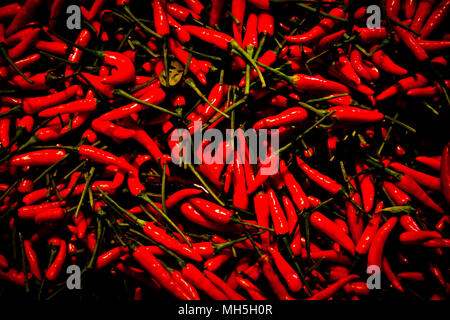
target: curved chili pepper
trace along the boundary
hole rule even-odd
[[[447,203],[448,204],[450,205],[450,162],[449,149],[449,145],[447,144],[444,148],[442,155],[440,171],[440,178],[443,196]]]
[[[185,280],[181,273],[177,270],[173,270],[171,274],[175,282],[183,288],[185,292],[186,292],[190,295],[193,300],[200,300],[200,297],[197,291],[190,283]]]
[[[376,100],[379,101],[384,100],[388,98],[396,95],[402,92],[407,91],[414,88],[422,87],[428,83],[428,79],[423,76],[424,75],[419,74],[415,74],[415,75],[405,78],[399,81],[394,85],[386,89],[377,96],[376,95]]]
[[[298,275],[277,250],[273,247],[269,247],[268,250],[274,262],[281,274],[285,280],[289,288],[293,292],[297,292],[301,290],[303,286],[301,281]]]
[[[405,75],[409,72],[407,70],[399,66],[393,61],[391,59],[382,49],[378,49],[380,50],[375,51],[373,55],[372,56],[372,60],[373,62],[376,66],[384,71],[392,74],[402,76],[400,75]],[[373,47],[372,50],[374,49]]]
[[[441,156],[430,157],[424,156],[419,156],[415,158],[415,160],[435,170],[440,171],[441,165]]]
[[[395,288],[401,292],[404,292],[404,290],[399,281],[399,279],[392,270],[388,261],[386,257],[383,257],[382,264],[382,270],[383,272],[386,276],[393,286]]]
[[[303,161],[300,157],[296,156],[298,166],[308,177],[322,188],[328,192],[332,194],[336,194],[342,189],[341,185],[332,179],[322,174],[317,170],[312,168]]]
[[[423,27],[420,31],[420,37],[423,39],[427,38],[439,25],[443,22],[450,11],[450,1],[446,0],[444,0],[439,3],[439,4],[430,15],[425,23]]]
[[[314,27],[310,30],[300,35],[292,36],[286,36],[285,38],[287,42],[302,44],[306,44],[317,40],[321,38],[327,34],[336,25],[336,21],[330,18],[323,18],[319,23],[319,24]],[[345,12],[339,8],[333,8],[328,14],[341,18],[345,17]]]
[[[384,180],[383,184],[383,188],[387,193],[390,198],[398,205],[403,205],[411,201],[410,197],[392,183]]]
[[[244,18],[246,6],[246,0],[232,0],[231,11],[233,15],[236,19],[238,21],[233,21],[233,26],[232,24],[234,38],[239,45],[242,46],[242,34]]]
[[[4,6],[0,7],[0,20],[5,20],[13,17],[17,15],[17,14],[21,9],[21,8],[20,4],[16,2],[16,3],[9,4]]]
[[[410,28],[416,32],[420,32],[420,30],[425,22],[425,20],[428,16],[431,11],[436,0],[425,0],[423,1],[419,1],[417,7],[414,17],[414,18],[410,26]]]
[[[39,212],[34,218],[34,220],[36,224],[40,224],[45,222],[56,221],[60,220],[64,218],[66,214],[66,210],[62,208],[58,207],[56,208],[49,209]]]
[[[408,175],[404,174],[401,178],[396,184],[399,188],[413,196],[428,207],[444,215],[443,209],[433,201],[419,185]]]
[[[403,215],[400,219],[400,223],[405,230],[408,231],[412,231],[416,232],[417,231],[421,231],[420,227],[417,224],[412,217],[407,215]]]
[[[300,107],[294,107],[284,111],[277,115],[271,116],[258,121],[252,126],[255,130],[278,127],[285,125],[293,125],[298,124],[304,122],[308,118],[308,114],[306,110]]]
[[[376,207],[375,211],[371,219],[361,235],[360,239],[357,244],[355,249],[358,254],[362,255],[366,254],[369,250],[371,244],[380,224],[381,220],[381,211],[383,207],[383,202],[379,202]]]
[[[362,214],[358,212],[354,205],[350,201],[346,201],[346,212],[348,227],[354,243],[358,243],[360,239],[363,232],[364,225],[363,224],[363,219]],[[352,200],[359,205],[361,204],[361,197],[357,192],[350,196]]]
[[[54,117],[60,114],[72,113],[81,112],[85,112],[94,111],[97,107],[97,99],[83,99],[54,107],[48,108],[40,112],[39,112],[38,116],[43,117]]]
[[[268,187],[267,186],[266,193],[268,197],[270,212],[276,235],[283,235],[288,234],[289,230],[289,226],[284,212],[278,199],[276,194],[272,188]]]
[[[253,300],[268,300],[264,296],[262,291],[247,279],[239,277],[237,277],[236,280],[238,282],[239,286],[246,290],[247,292]]]
[[[157,280],[159,284],[176,297],[183,300],[192,300],[192,298],[179,284],[175,282],[172,276],[169,271],[165,268],[161,264],[154,256],[151,252],[147,250],[143,247],[137,247],[133,252],[133,258],[153,277]]]
[[[307,300],[325,300],[329,298],[335,294],[336,292],[342,288],[348,283],[360,277],[357,275],[350,275],[346,277],[328,286],[328,287],[321,291],[308,298]]]
[[[29,240],[25,240],[23,244],[24,244],[25,254],[26,257],[30,267],[30,271],[37,279],[41,281],[42,277],[38,262],[38,258],[36,253],[32,247],[32,245],[30,241]]]
[[[96,263],[96,269],[100,269],[103,268],[108,265],[117,260],[121,257],[129,252],[128,248],[124,247],[118,246],[104,253],[97,258]]]
[[[168,13],[175,18],[180,21],[185,22],[189,19],[188,18],[200,19],[199,15],[193,11],[186,8],[178,4],[170,2],[166,4]]]
[[[119,158],[108,152],[97,148],[92,146],[82,145],[78,148],[78,152],[81,156],[93,161],[96,162],[108,165],[116,165],[121,169],[127,171],[135,172],[137,168],[135,168],[125,160],[121,158]]]
[[[51,165],[60,160],[66,155],[66,151],[59,149],[44,149],[42,150],[34,151],[16,156],[12,157],[10,161],[10,165],[15,166],[46,166]]]
[[[30,20],[35,14],[37,10],[42,3],[42,0],[27,0],[24,5],[20,8],[19,12],[15,15],[13,20],[5,31],[5,34],[8,36],[12,34],[18,30]]]
[[[401,233],[399,238],[401,243],[405,244],[410,245],[417,245],[429,240],[442,238],[442,236],[439,232],[433,231],[425,231],[419,230],[421,231],[409,231]]]
[[[221,20],[223,10],[225,6],[226,2],[225,0],[212,0],[212,3],[211,10],[209,14],[209,25],[212,27],[218,26]]]
[[[322,214],[316,211],[310,217],[310,222],[313,227],[327,235],[331,239],[335,241],[345,249],[353,255],[355,254],[355,246],[353,242],[349,236],[343,232],[341,228],[332,221],[326,217]]]
[[[373,182],[373,178],[370,174],[358,175],[358,181],[360,185],[362,198],[365,212],[369,212],[372,208],[374,203],[375,193],[375,188]],[[368,169],[368,165],[358,162],[357,162],[355,166],[356,172],[358,174],[364,170]]]
[[[369,250],[368,256],[368,260],[367,265],[370,266],[377,265],[380,269],[382,265],[382,256],[385,243],[389,235],[395,226],[398,220],[399,219],[395,217],[391,217],[393,218],[388,219],[386,223],[382,226],[380,228],[375,235]]]
[[[192,264],[187,264],[182,270],[181,272],[185,279],[194,285],[198,289],[202,291],[212,298],[218,300],[228,300],[228,297],[221,291]]]
[[[65,241],[61,239],[57,238],[53,238],[49,240],[49,244],[56,245],[54,246],[59,246],[59,250],[57,255],[55,259],[47,270],[46,275],[45,275],[48,280],[56,280],[59,275],[61,272],[66,259],[67,250],[67,246]]]
[[[399,26],[393,26],[394,29],[397,35],[410,50],[414,55],[419,62],[422,62],[430,58],[429,57],[429,56],[416,40],[412,34]]]
[[[407,174],[412,178],[418,183],[425,187],[429,188],[436,191],[441,191],[441,187],[439,178],[428,175],[410,168],[397,162],[391,162],[388,166],[396,170],[405,174]]]
[[[266,253],[258,259],[261,264],[264,276],[266,277],[269,282],[269,284],[273,291],[280,300],[294,300],[294,298],[290,296],[283,284],[281,282],[278,276],[275,272],[271,264],[271,261],[268,255]]]
[[[416,0],[405,0],[404,3],[403,10],[407,19],[412,19],[416,10],[417,2]]]
[[[170,32],[169,24],[167,18],[166,12],[163,6],[163,3],[159,0],[152,0],[152,4],[155,29],[158,34],[164,36],[169,34]]]

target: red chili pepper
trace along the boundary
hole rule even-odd
[[[209,14],[209,26],[214,27],[220,24],[221,19],[224,7],[225,7],[226,1],[224,0],[212,0],[212,5],[211,10]]]
[[[409,72],[407,70],[399,66],[394,62],[391,59],[382,49],[378,49],[380,50],[375,51],[373,55],[372,56],[372,60],[373,62],[376,66],[384,71],[392,74],[402,76],[400,75],[405,75]],[[370,49],[374,51],[374,48]]]
[[[346,212],[348,227],[354,243],[358,243],[360,239],[363,232],[364,225],[363,224],[363,220],[362,213],[360,213],[350,201],[346,201]],[[361,204],[361,198],[358,193],[354,193],[351,197],[352,200],[359,205]]]
[[[388,0],[385,5],[386,9],[386,16],[392,19],[397,19],[399,13],[401,8],[401,1],[399,0]]]
[[[162,1],[158,0],[152,0],[152,4],[154,21],[155,28],[157,33],[160,35],[164,36],[169,34],[170,33],[170,29],[165,9],[164,9]]]
[[[444,148],[442,155],[441,161],[440,174],[440,178],[443,196],[447,203],[448,204],[450,205],[450,162],[449,149],[449,145],[447,144]]]
[[[256,130],[268,128],[272,128],[279,127],[285,125],[295,125],[303,122],[307,119],[308,115],[307,111],[300,107],[294,107],[284,111],[277,115],[271,116],[258,121],[252,126]]]
[[[49,209],[39,212],[34,218],[34,220],[36,224],[41,224],[45,222],[45,223],[53,221],[57,221],[62,219],[64,218],[66,214],[66,210],[62,208],[58,207],[56,208]]]
[[[394,202],[395,203],[400,206],[405,204],[411,201],[410,197],[401,190],[395,186],[395,185],[390,182],[386,181],[383,182],[383,187],[385,191],[386,191],[388,195]]]
[[[292,36],[285,36],[286,41],[293,43],[306,44],[317,40],[321,38],[327,34],[336,25],[336,21],[330,18],[323,18],[319,23],[319,24],[314,27],[310,30],[300,35]],[[345,12],[339,8],[333,8],[328,14],[341,18],[345,17]]]
[[[239,286],[246,290],[247,292],[253,300],[267,300],[264,296],[262,291],[247,279],[239,277],[237,277],[236,280],[238,282]]]
[[[157,280],[159,284],[172,294],[179,299],[186,300],[192,300],[191,296],[175,281],[169,271],[165,268],[161,264],[154,256],[151,252],[147,250],[143,247],[137,247],[133,252],[133,258],[153,277]]]
[[[245,298],[240,295],[225,282],[219,277],[213,273],[207,270],[204,271],[204,272],[207,278],[218,288],[227,295],[228,298],[232,300],[245,300]]]
[[[428,207],[444,215],[443,209],[435,203],[417,183],[408,175],[404,174],[398,182],[395,184],[404,191],[412,195],[418,200],[424,204]]]
[[[202,3],[198,0],[183,0],[187,7],[200,16],[202,13],[204,9],[204,7]]]
[[[416,32],[420,32],[420,30],[425,22],[425,20],[428,16],[431,11],[436,0],[425,0],[423,1],[419,1],[417,7],[414,17],[414,18],[410,26],[410,28]]]
[[[186,292],[191,296],[192,300],[200,300],[200,297],[196,289],[187,281],[184,278],[180,272],[176,270],[173,270],[171,274],[173,279],[178,285],[182,287],[182,289]]]
[[[310,297],[306,300],[325,300],[333,296],[336,292],[342,288],[348,283],[360,277],[357,275],[350,275],[330,285],[326,288]]]
[[[281,274],[285,280],[289,288],[293,292],[299,292],[303,286],[301,281],[298,275],[277,250],[273,247],[269,247],[268,250],[274,262]]]
[[[97,107],[97,99],[83,99],[54,107],[48,108],[40,112],[37,116],[44,117],[54,117],[59,114],[63,114],[70,113],[70,114],[78,112],[87,112],[94,111]]]
[[[56,280],[59,275],[61,272],[66,259],[67,249],[66,242],[63,240],[59,238],[52,238],[49,240],[49,244],[56,246],[60,247],[59,248],[58,254],[57,254],[55,259],[47,270],[46,274],[46,278],[49,280]]]
[[[30,268],[30,271],[37,279],[41,281],[42,277],[38,262],[38,258],[36,253],[32,247],[32,245],[30,241],[25,239],[24,243],[25,255],[29,264]]]
[[[403,10],[407,19],[412,19],[416,10],[417,2],[416,0],[405,0],[404,3]]]
[[[361,192],[365,211],[368,212],[372,209],[374,203],[375,193],[375,188],[373,182],[373,177],[369,174],[365,174],[363,175],[359,175],[358,178],[359,183],[361,188]],[[368,166],[359,162],[358,161],[355,167],[356,171],[358,174],[364,170],[368,169]]]
[[[412,217],[407,215],[403,215],[400,219],[400,223],[405,230],[408,231],[412,231],[416,232],[417,231],[421,231],[420,227],[417,224]]]
[[[386,257],[383,257],[382,264],[382,270],[383,272],[386,276],[393,286],[395,288],[401,292],[404,292],[404,290],[400,283],[398,278],[392,270]]]
[[[20,8],[19,12],[15,15],[13,20],[5,31],[5,34],[8,36],[14,33],[18,30],[24,25],[31,19],[32,19],[42,2],[42,0],[27,0],[24,5]]]
[[[242,46],[242,36],[243,24],[246,6],[246,0],[232,0],[231,12],[236,19],[238,21],[233,21],[233,35],[235,40],[238,44],[238,45]]]
[[[8,19],[16,16],[19,11],[21,10],[21,7],[18,2],[10,4],[0,7],[0,21]]]
[[[368,253],[368,261],[366,265],[371,266],[375,265],[381,268],[382,262],[382,256],[385,243],[389,235],[395,226],[398,220],[396,217],[392,217],[378,230],[374,237]]]
[[[15,166],[46,166],[51,165],[63,158],[66,154],[65,150],[57,149],[44,149],[42,150],[34,151],[16,156],[12,157],[10,161],[10,165]]]
[[[379,202],[376,207],[375,211],[371,219],[366,227],[363,232],[356,246],[356,252],[361,255],[366,254],[369,250],[370,246],[377,231],[379,225],[381,221],[381,211],[383,207],[383,202]]]
[[[401,233],[399,238],[401,243],[405,244],[410,245],[417,245],[429,240],[442,238],[442,236],[439,232],[433,231],[425,231],[419,230],[421,231],[409,231]]]
[[[188,18],[200,19],[200,16],[196,13],[178,4],[170,2],[166,4],[168,13],[175,18],[180,21],[185,22],[189,19]]]
[[[393,26],[393,27],[395,31],[398,36],[403,42],[411,51],[419,62],[422,62],[430,58],[428,55],[425,51],[420,45],[411,33],[404,29],[399,26]]]
[[[278,276],[275,272],[271,264],[271,261],[268,255],[265,254],[259,258],[259,262],[261,263],[262,269],[265,276],[269,283],[269,284],[273,291],[280,300],[294,300],[294,298],[290,296],[283,284],[281,282]]]
[[[83,157],[92,161],[108,165],[114,165],[118,166],[121,170],[135,172],[137,168],[135,168],[125,160],[121,158],[119,158],[108,152],[97,148],[92,146],[85,145],[81,145],[78,149],[78,153]]]
[[[428,79],[423,76],[424,75],[419,74],[415,74],[415,75],[405,78],[399,81],[394,85],[386,89],[377,96],[376,99],[378,101],[384,100],[388,98],[396,95],[402,92],[407,91],[414,88],[422,87],[428,83]]]
[[[341,228],[332,221],[319,212],[315,212],[311,215],[310,220],[311,226],[312,226],[327,235],[331,239],[335,241],[345,249],[353,255],[354,255],[355,251],[355,246],[350,237],[341,230]]]
[[[272,188],[268,187],[266,189],[266,193],[268,197],[270,212],[276,235],[285,235],[289,233],[289,226],[287,221],[286,216],[278,199],[276,194]]]
[[[181,272],[185,279],[194,285],[198,289],[202,291],[212,298],[218,300],[228,300],[228,297],[221,291],[192,264],[187,264],[182,270]]]
[[[332,179],[322,174],[318,171],[312,168],[304,162],[301,158],[297,156],[297,163],[300,169],[313,181],[317,184],[323,189],[332,194],[336,194],[342,189],[341,185]]]
[[[408,175],[412,178],[418,183],[425,187],[429,188],[436,191],[441,191],[441,187],[439,178],[428,175],[410,168],[397,162],[391,162],[388,166],[398,171]]]
[[[97,258],[96,263],[96,269],[101,269],[115,261],[129,252],[128,248],[119,246],[112,249],[104,253]]]
[[[450,11],[450,1],[446,0],[442,0],[439,4],[430,15],[425,23],[423,28],[420,31],[420,37],[423,39],[427,38],[439,25],[443,22]]]

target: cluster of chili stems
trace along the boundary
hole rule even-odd
[[[382,27],[367,28],[367,4],[354,1],[219,0],[147,1],[82,1],[82,30],[67,32],[64,19],[66,1],[25,0],[0,6],[0,99],[0,221],[1,225],[0,278],[3,282],[24,287],[25,293],[47,299],[68,293],[64,270],[71,264],[81,265],[83,279],[90,273],[123,277],[133,299],[143,299],[148,292],[165,292],[180,299],[269,299],[356,300],[393,294],[423,299],[445,299],[448,295],[448,210],[450,203],[450,166],[448,136],[440,137],[424,153],[420,148],[421,136],[414,121],[435,121],[447,117],[450,108],[448,62],[450,37],[440,29],[450,9],[450,0],[410,1],[389,0],[376,2],[382,10]],[[231,164],[173,165],[170,152],[179,146],[168,138],[179,127],[195,133],[194,121],[202,121],[204,129],[279,129],[280,149],[269,151],[269,157],[280,162],[277,171],[269,176],[262,173],[266,163],[249,164],[249,145],[241,135],[237,141],[248,152],[238,153],[225,142],[214,156],[236,156]],[[380,267],[383,290],[369,290],[366,283],[369,266]],[[204,140],[196,153],[201,154],[211,141]]]

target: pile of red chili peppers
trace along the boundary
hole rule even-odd
[[[443,26],[450,10],[449,0],[385,0],[381,1],[317,0],[145,0],[80,0],[81,29],[69,29],[68,0],[1,1],[0,10],[0,280],[2,295],[27,296],[43,300],[76,295],[101,299],[110,296],[137,300],[166,295],[186,300],[210,299],[227,300],[382,300],[386,299],[445,300],[450,294],[449,254],[450,162],[449,154],[450,76],[449,68],[450,34]],[[269,153],[280,162],[276,174],[263,175],[264,163],[254,165],[238,157],[233,164],[174,164],[170,151],[177,147],[169,137],[179,127],[195,133],[194,121],[202,121],[204,129],[279,129],[280,148]],[[69,290],[66,281],[71,264],[81,268],[81,290]],[[380,10],[380,28],[368,27],[368,19],[377,19],[367,8],[375,4]],[[380,282],[375,288],[367,286],[370,270],[375,270]],[[211,141],[204,140],[197,152],[202,152]]]

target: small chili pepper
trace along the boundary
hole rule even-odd
[[[382,270],[383,272],[386,276],[393,286],[395,288],[401,292],[404,292],[404,290],[402,286],[399,281],[399,279],[392,270],[388,261],[386,257],[383,257],[382,264]]]
[[[450,162],[449,149],[449,145],[447,144],[444,148],[442,155],[441,161],[440,174],[440,178],[443,196],[447,203],[448,204],[450,205]]]
[[[168,13],[175,18],[180,21],[185,22],[189,19],[188,18],[200,19],[199,15],[193,11],[186,8],[178,4],[170,2],[166,4]]]
[[[381,268],[382,262],[382,256],[385,243],[389,235],[395,226],[398,220],[399,219],[395,217],[391,217],[383,226],[382,225],[375,235],[369,250],[368,257],[368,261],[366,265],[371,266],[375,265]]]
[[[242,46],[242,38],[243,22],[245,13],[246,5],[246,0],[232,0],[231,11],[236,20],[233,20],[233,34],[234,38],[238,44],[238,45]]]
[[[321,38],[327,34],[336,25],[336,21],[330,18],[323,18],[319,23],[319,24],[303,34],[294,36],[285,36],[286,41],[293,43],[306,44],[317,40]],[[333,8],[329,14],[337,17],[342,18],[345,16],[345,12],[339,8]]]
[[[441,165],[441,156],[431,157],[421,156],[419,156],[415,158],[415,160],[421,163],[426,165],[431,168],[435,170],[440,171]]]
[[[390,182],[384,180],[383,184],[383,188],[387,193],[390,198],[398,205],[403,205],[407,203],[411,200],[409,196]]]
[[[38,116],[43,117],[53,117],[59,114],[73,113],[80,112],[85,112],[94,111],[97,107],[97,99],[83,99],[72,102],[54,107],[48,108],[40,112],[39,112]]]
[[[194,285],[194,286],[202,291],[212,298],[219,300],[228,300],[228,297],[221,291],[192,264],[187,264],[182,270],[181,272],[185,279]]]
[[[416,10],[417,2],[416,0],[406,0],[403,4],[403,10],[407,19],[412,19]]]
[[[405,174],[407,174],[412,178],[418,183],[425,187],[429,188],[436,191],[441,191],[440,181],[439,178],[428,175],[410,168],[397,162],[390,162],[388,166],[396,170]]]
[[[42,277],[38,262],[38,258],[36,253],[32,247],[32,245],[30,241],[29,240],[25,240],[24,242],[25,254],[30,267],[30,271],[37,279],[41,281]]]
[[[373,62],[376,66],[384,71],[392,74],[402,76],[400,75],[405,75],[409,72],[407,70],[398,65],[393,61],[391,59],[382,49],[378,49],[380,50],[375,51],[373,55],[372,56],[372,60]],[[370,49],[374,51],[374,48]]]
[[[414,55],[419,62],[422,62],[430,58],[429,57],[429,56],[416,40],[412,34],[399,26],[394,26],[393,28],[398,36]]]
[[[247,279],[239,277],[237,277],[236,280],[238,282],[239,286],[246,290],[247,292],[253,300],[267,300],[264,296],[262,291]]]
[[[325,300],[329,298],[335,294],[336,292],[342,288],[348,283],[360,277],[357,275],[350,275],[330,285],[326,288],[310,297],[306,300]]]
[[[410,26],[411,29],[416,32],[420,32],[420,30],[425,22],[425,20],[428,16],[431,11],[436,0],[426,0],[422,1],[418,1],[417,8],[415,13],[414,18]]]
[[[317,170],[312,168],[304,162],[301,158],[297,156],[297,163],[299,167],[308,177],[322,188],[328,192],[332,194],[337,194],[343,188],[340,184],[328,177],[322,174]]]
[[[259,259],[260,264],[261,262],[263,273],[269,282],[269,284],[273,291],[280,300],[294,300],[294,298],[290,296],[283,284],[281,282],[278,276],[275,272],[271,264],[271,260],[267,254],[263,254]]]
[[[117,260],[124,255],[128,253],[128,248],[124,247],[118,246],[104,253],[97,258],[96,263],[96,269],[100,269],[103,268],[108,265]]]
[[[285,125],[293,125],[298,124],[303,122],[307,119],[308,115],[305,109],[299,107],[295,107],[286,110],[281,113],[277,115],[265,118],[257,122],[252,126],[255,130],[278,127]]]
[[[92,146],[84,145],[78,146],[78,153],[83,157],[92,161],[108,165],[116,165],[121,169],[127,171],[135,172],[137,168],[135,168],[125,160],[121,158],[119,158],[108,152],[97,148]]]
[[[42,0],[27,0],[24,5],[20,8],[19,12],[15,15],[13,20],[5,31],[5,34],[8,36],[14,33],[18,30],[30,20],[34,15],[39,7],[42,3]]]
[[[59,149],[44,149],[42,150],[34,151],[16,156],[12,157],[10,161],[10,165],[15,166],[46,166],[51,165],[60,160],[66,155],[66,151]]]
[[[421,231],[420,227],[417,224],[412,217],[407,215],[403,215],[400,219],[400,223],[405,230],[408,231]]]
[[[381,211],[383,207],[383,202],[379,202],[376,207],[372,218],[364,230],[357,244],[355,249],[358,254],[362,255],[366,254],[369,250],[371,244],[380,224],[381,220]]]
[[[57,254],[55,259],[47,270],[46,275],[45,275],[48,280],[56,280],[59,275],[60,275],[61,271],[66,259],[67,249],[66,242],[63,240],[59,238],[52,238],[49,240],[49,244],[56,246],[60,247],[59,248],[58,254]]]
[[[158,34],[164,36],[169,34],[170,32],[169,24],[167,20],[167,17],[165,9],[164,9],[162,1],[158,0],[152,0],[153,15],[155,23],[154,23],[156,31]]]
[[[157,280],[159,284],[176,297],[183,300],[192,300],[191,296],[177,283],[174,280],[170,273],[154,256],[151,252],[147,250],[143,247],[137,247],[133,252],[133,258],[153,277]]]
[[[379,94],[376,98],[377,101],[381,101],[405,91],[416,88],[424,86],[428,83],[428,79],[423,76],[424,75],[419,74],[415,74],[415,75],[405,78],[399,81],[394,85],[389,87]]]
[[[278,250],[271,246],[268,250],[274,262],[281,274],[285,280],[289,288],[293,292],[297,292],[301,290],[303,286],[301,281],[298,275],[294,270],[281,255]]]
[[[212,0],[212,4],[210,13],[209,14],[209,26],[214,27],[220,24],[222,15],[226,2],[225,0]]]
[[[429,240],[442,238],[442,236],[439,232],[433,231],[425,231],[419,230],[421,231],[409,231],[401,233],[399,238],[401,243],[405,244],[410,245],[417,245]]]
[[[350,237],[341,230],[339,226],[319,212],[315,212],[311,215],[310,220],[311,226],[312,226],[325,234],[330,238],[335,241],[350,253],[354,256],[355,250],[355,246],[353,242]]]
[[[13,17],[17,15],[17,14],[21,9],[21,8],[20,4],[16,2],[16,3],[9,4],[1,7],[0,10],[0,20],[5,20]]]
[[[444,215],[443,209],[433,201],[419,185],[408,175],[404,174],[396,184],[399,188],[413,196],[428,207]]]

